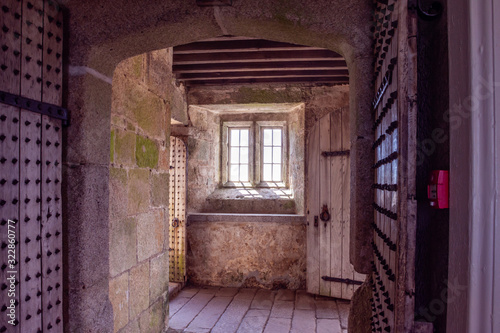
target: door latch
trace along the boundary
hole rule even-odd
[[[327,204],[323,205],[321,214],[320,215],[320,219],[325,222],[329,221],[331,216],[330,215],[329,210]]]
[[[173,228],[179,227],[180,222],[178,218],[174,218],[172,221],[172,227],[175,227]]]

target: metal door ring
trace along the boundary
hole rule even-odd
[[[326,222],[330,220],[331,217],[328,209],[327,205],[323,205],[322,211],[320,215],[320,218],[321,220]]]

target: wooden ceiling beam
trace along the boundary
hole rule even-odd
[[[306,61],[329,60],[344,60],[341,56],[332,51],[326,50],[300,50],[296,51],[274,51],[252,52],[230,52],[194,54],[185,54],[173,55],[173,63],[177,65],[186,64],[221,63],[230,62],[234,63],[278,61]]]
[[[189,86],[206,85],[224,85],[239,84],[237,85],[246,84],[269,84],[273,83],[282,84],[305,83],[314,84],[320,84],[343,85],[348,84],[348,78],[341,79],[339,78],[313,77],[305,77],[301,78],[275,78],[243,79],[238,79],[230,80],[226,79],[212,80],[207,81],[203,80],[192,81],[188,81],[185,83]]]
[[[238,72],[201,73],[186,73],[177,75],[177,80],[181,81],[196,80],[230,79],[243,78],[275,78],[284,77],[282,78],[291,77],[348,77],[348,70],[306,70],[290,71],[276,70],[274,71],[260,71]]]
[[[259,71],[272,71],[277,69],[282,70],[304,70],[308,69],[315,70],[347,70],[347,65],[344,60],[338,60],[334,61],[328,60],[322,61],[280,61],[258,62],[236,63],[199,64],[185,65],[178,65],[174,63],[173,68],[173,74],[184,73],[201,73],[224,72],[233,72],[242,71],[242,72],[254,70]]]
[[[286,51],[309,50],[323,50],[325,49],[279,42],[269,41],[267,40],[256,39],[252,40],[231,40],[221,41],[197,42],[174,47],[174,55],[187,54],[209,53],[226,52],[250,52],[273,51]]]

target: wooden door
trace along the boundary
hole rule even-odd
[[[170,282],[186,282],[186,263],[185,258],[186,240],[186,189],[187,153],[185,143],[180,139],[172,136],[170,139],[170,184],[169,210],[169,260],[170,264],[169,277]]]
[[[376,1],[375,22],[375,85],[376,91],[373,107],[375,137],[373,147],[375,151],[374,172],[374,215],[372,247],[374,260],[370,279],[372,284],[372,332],[415,332],[414,312],[415,282],[416,203],[416,132],[417,50],[416,46],[417,32],[416,4],[410,5],[408,0]]]
[[[54,1],[32,0],[28,1],[14,0],[3,0],[0,15],[0,206],[0,282],[2,295],[0,299],[0,332],[63,332],[62,241],[63,236],[61,187],[62,175],[62,123],[67,114],[60,106],[62,99],[62,12]]]
[[[310,293],[346,299],[351,299],[354,291],[364,280],[364,276],[355,272],[349,260],[350,222],[350,201],[349,116],[348,109],[335,111],[325,116],[318,121],[309,133],[307,146],[308,164],[307,237],[307,288]]]

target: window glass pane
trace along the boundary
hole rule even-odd
[[[281,141],[282,137],[282,130],[280,129],[273,129],[273,145],[276,146],[280,146],[282,145]]]
[[[272,163],[272,147],[264,147],[263,152],[264,150],[263,159],[263,163]]]
[[[279,164],[273,164],[273,175],[272,180],[275,181],[281,181],[281,165]]]
[[[240,141],[240,146],[249,146],[249,130],[245,129],[241,129],[243,130],[240,130],[241,134]]]
[[[240,179],[238,180],[245,182],[249,181],[248,166],[249,165],[240,165]]]
[[[249,149],[247,148],[240,148],[240,163],[244,164],[248,164],[249,160]]]
[[[271,146],[272,144],[272,129],[264,129],[263,132],[263,142],[265,146]]]
[[[282,159],[281,152],[281,147],[273,147],[273,163],[280,163],[281,165],[281,157]]]
[[[240,136],[240,130],[238,129],[230,129],[231,136],[230,137],[230,146],[239,146],[240,142],[239,138]]]
[[[263,181],[272,181],[272,164],[264,164],[263,167]]]
[[[239,165],[231,165],[230,170],[229,180],[232,181],[239,181]]]
[[[239,162],[239,149],[241,148],[236,148],[232,147],[230,150],[230,163],[233,164],[238,164]]]

